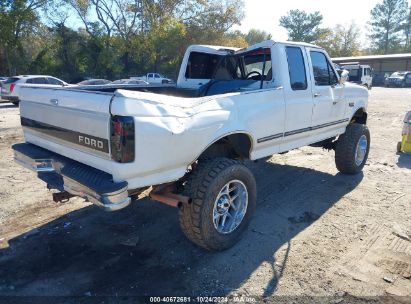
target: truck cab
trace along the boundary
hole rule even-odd
[[[348,71],[349,72],[349,76],[348,81],[354,83],[362,85],[366,87],[370,90],[372,87],[373,73],[373,69],[368,65],[364,65],[360,64],[357,62],[351,62],[347,63],[340,63],[341,68]]]

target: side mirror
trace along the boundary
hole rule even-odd
[[[340,75],[340,84],[344,84],[348,79],[349,75],[349,71],[345,70],[343,70]]]

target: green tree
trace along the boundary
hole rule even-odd
[[[284,27],[288,32],[288,36],[289,40],[294,41],[299,41],[303,42],[314,43],[321,38],[328,30],[320,28],[323,18],[323,16],[317,11],[313,13],[307,13],[304,11],[297,10],[291,10],[284,16],[280,17],[280,26]]]
[[[411,37],[411,8],[408,8],[408,14],[404,26],[405,44],[404,49],[407,53],[408,52],[410,51]]]
[[[234,0],[94,0],[0,0],[0,74],[28,73],[49,74],[71,81],[80,76],[86,76],[116,79],[153,71],[165,73],[176,77],[181,59],[187,46],[191,44],[214,44],[243,47],[247,46],[245,35],[238,31],[232,31],[233,25],[239,24],[243,17],[243,1]],[[70,28],[68,24],[74,14],[82,23],[79,29]]]
[[[316,43],[325,48],[331,57],[341,57],[356,56],[360,55],[361,51],[361,46],[360,39],[361,33],[359,28],[354,22],[347,26],[345,26],[340,24],[336,25],[334,29],[330,30],[330,31],[326,38],[322,41]]]
[[[39,18],[37,10],[46,4],[46,0],[16,0],[10,1],[4,0],[0,0],[0,63],[1,61],[0,70],[1,73],[14,74],[24,72],[24,68],[20,70],[20,67],[26,67],[29,60],[26,55],[22,44],[24,40],[33,35],[36,29],[39,25]]]
[[[401,42],[404,40],[402,31],[404,28],[404,22],[407,17],[408,4],[406,0],[383,0],[383,2],[375,6],[371,11],[371,20],[369,23],[371,27],[371,33],[369,37],[375,50],[384,54],[398,51],[401,47]]]
[[[252,45],[263,41],[268,40],[272,38],[271,34],[267,33],[266,31],[255,29],[250,29],[246,36],[245,34],[245,39],[249,45]]]

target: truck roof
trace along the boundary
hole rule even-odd
[[[270,47],[275,44],[277,43],[282,44],[287,44],[292,45],[309,47],[316,48],[320,48],[320,47],[313,44],[303,42],[287,41],[282,41],[266,40],[259,43],[251,45],[246,48],[240,48],[223,46],[211,45],[192,45],[188,47],[187,51],[210,52],[222,51],[221,52],[233,51],[235,52],[240,51],[240,52],[249,50],[262,47]]]

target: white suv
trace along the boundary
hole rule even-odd
[[[1,85],[1,99],[9,101],[16,105],[20,102],[20,86],[27,84],[34,84],[39,86],[50,87],[61,86],[59,87],[68,86],[66,82],[54,77],[45,75],[24,75],[18,76],[11,77],[4,81]]]

